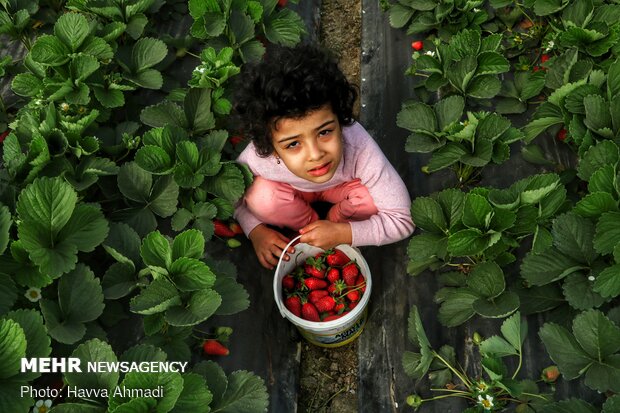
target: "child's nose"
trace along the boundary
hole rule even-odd
[[[313,160],[318,160],[322,158],[325,152],[324,151],[321,147],[317,141],[312,141],[308,146],[309,155],[309,159],[315,161]]]

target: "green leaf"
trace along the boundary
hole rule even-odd
[[[557,364],[560,371],[566,379],[570,380],[579,377],[582,373],[593,361],[583,350],[570,332],[563,327],[554,323],[546,323],[539,331],[539,335],[551,359]]]
[[[609,101],[610,101],[620,94],[620,61],[616,60],[609,66],[607,74],[607,97]]]
[[[166,311],[165,318],[170,325],[180,327],[196,325],[206,320],[214,314],[221,304],[222,300],[220,296],[216,291],[208,289],[204,289],[199,291],[194,292],[187,303],[171,307]]]
[[[60,343],[69,344],[75,343],[83,338],[86,331],[86,327],[84,323],[78,321],[74,321],[69,319],[65,319],[57,302],[43,298],[39,303],[41,310],[45,320],[45,326],[50,336]]]
[[[49,35],[40,35],[32,47],[30,55],[35,62],[51,66],[59,66],[64,64],[69,61],[69,55],[70,51],[57,37]]]
[[[578,49],[575,48],[566,50],[562,55],[555,58],[546,75],[546,86],[552,89],[557,89],[568,83],[571,70],[577,61],[578,57]]]
[[[169,268],[172,263],[172,250],[169,242],[159,231],[155,231],[146,236],[143,241],[140,250],[140,254],[145,264],[149,266],[153,266],[163,268]]]
[[[409,152],[418,153],[427,153],[432,152],[445,145],[445,139],[436,139],[435,137],[420,133],[413,133],[408,136],[405,146],[405,151]]]
[[[163,41],[153,38],[147,38],[140,38],[133,46],[131,56],[131,61],[132,69],[137,73],[150,68],[154,66],[165,58],[168,52],[167,47]]]
[[[23,329],[27,344],[25,358],[31,358],[48,357],[51,353],[51,341],[46,332],[43,319],[39,311],[32,309],[19,309],[6,314],[5,318],[15,321]],[[19,379],[26,381],[33,380],[41,376],[41,373],[25,372],[20,374]]]
[[[478,55],[478,67],[476,72],[476,76],[481,75],[494,74],[498,74],[506,72],[510,70],[510,65],[508,61],[504,56],[496,52],[490,51],[488,52],[483,52]]]
[[[475,55],[469,55],[458,61],[451,62],[445,72],[446,77],[453,86],[458,90],[464,93],[468,89],[468,85],[475,73],[477,65]]]
[[[601,95],[587,95],[583,101],[586,114],[584,122],[588,128],[594,132],[597,132],[604,128],[612,128],[611,117],[609,110],[609,104]]]
[[[136,152],[135,159],[136,163],[143,169],[154,174],[166,174],[172,171],[174,166],[173,161],[163,148],[153,145],[145,145]]]
[[[79,345],[72,353],[71,356],[79,359],[83,367],[82,372],[68,372],[64,374],[64,379],[69,386],[74,386],[80,389],[106,389],[111,392],[118,383],[119,377],[118,371],[99,371],[93,372],[89,371],[85,368],[88,362],[93,362],[116,363],[118,360],[112,348],[109,344],[97,339],[93,339]]]
[[[437,118],[435,117],[435,113],[431,107],[421,102],[416,102],[409,105],[404,106],[397,116],[397,125],[402,128],[415,132],[419,131],[428,132],[433,132],[437,131]]]
[[[9,319],[0,320],[0,379],[7,379],[19,374],[21,359],[26,357],[26,352],[27,346],[26,337],[23,329],[16,321]]]
[[[268,405],[268,394],[263,379],[250,372],[244,371],[234,371],[228,378],[228,385],[220,400],[216,402],[211,406],[213,411],[224,413],[252,413],[266,410]]]
[[[607,318],[599,311],[593,309],[580,314],[574,319],[573,326],[573,332],[576,340],[584,351],[593,359],[602,362],[606,357],[620,351],[620,327],[617,326]]]
[[[468,152],[463,148],[463,146],[457,143],[450,142],[443,147],[434,152],[428,164],[428,172],[434,172],[446,168],[454,164],[460,160],[462,156]]]
[[[176,402],[174,408],[169,412],[174,413],[181,413],[193,411],[198,411],[211,404],[213,397],[203,377],[194,373],[183,374],[183,389]]]
[[[156,314],[164,311],[176,305],[180,305],[181,301],[176,288],[172,283],[163,278],[159,278],[150,283],[139,295],[132,298],[130,302],[130,310],[135,313],[146,315]]]
[[[269,41],[286,46],[292,46],[296,44],[301,40],[301,36],[306,33],[303,22],[300,16],[287,7],[279,10],[275,15],[265,21],[265,35]]]
[[[459,289],[445,289],[442,303],[437,317],[441,324],[447,327],[455,327],[463,323],[472,317],[475,313],[472,306],[475,301],[479,298],[477,294],[465,288],[461,288]]]
[[[620,388],[619,382],[620,380],[620,355],[616,354],[614,355],[608,356],[604,362],[593,363],[585,374],[585,385],[600,392],[617,392]]]
[[[515,312],[519,307],[519,298],[517,294],[511,291],[507,291],[493,299],[479,298],[471,304],[474,311],[483,317],[490,318],[503,318]]]
[[[43,87],[43,82],[37,77],[30,73],[21,73],[14,76],[11,86],[14,93],[20,96],[29,97],[34,97],[38,95],[41,91]]]
[[[443,99],[435,104],[433,108],[436,116],[438,130],[442,131],[451,124],[460,120],[463,114],[465,103],[464,98],[458,95],[454,95]]]
[[[188,128],[188,122],[185,116],[185,113],[181,107],[173,102],[164,101],[160,103],[152,106],[145,107],[140,114],[140,120],[145,124],[152,127],[162,127],[168,125],[172,125],[184,128]]]
[[[596,251],[604,255],[613,253],[614,248],[620,241],[620,212],[607,212],[602,214],[596,226],[596,232],[594,238],[594,247]]]
[[[219,403],[228,385],[228,380],[224,371],[215,361],[201,361],[193,366],[192,371],[193,372],[202,376],[207,381],[207,385],[213,396],[213,404]]]
[[[105,299],[112,300],[116,300],[126,296],[134,290],[137,286],[138,280],[137,280],[135,267],[131,261],[126,262],[117,262],[111,265],[102,278],[102,287]]]
[[[408,321],[408,325],[407,329],[408,333],[408,337],[413,344],[418,348],[425,348],[429,349],[431,346],[429,341],[426,335],[419,312],[416,306],[413,306],[409,312]]]
[[[65,318],[77,322],[84,323],[96,320],[103,312],[105,306],[103,301],[104,299],[102,290],[99,280],[89,268],[80,262],[74,270],[62,276],[58,284],[58,297],[59,307]]]
[[[205,189],[209,192],[215,195],[231,202],[236,202],[243,194],[245,190],[245,185],[242,173],[238,167],[233,164],[227,163],[222,165],[220,172],[213,178],[205,182]]]
[[[175,237],[172,247],[172,259],[173,261],[181,257],[186,257],[198,259],[202,258],[204,254],[205,243],[204,238],[201,232],[197,230],[187,230]]]
[[[452,256],[473,256],[481,253],[488,247],[488,241],[484,234],[482,234],[478,229],[465,229],[467,230],[462,230],[450,235],[448,239],[448,250]]]
[[[492,355],[498,357],[503,357],[515,355],[519,354],[517,350],[508,342],[504,339],[498,336],[493,336],[483,341],[480,345],[480,352],[486,356]]]
[[[189,128],[196,134],[201,134],[215,127],[215,119],[211,109],[211,89],[195,88],[191,88],[187,94],[184,101],[184,106],[186,114],[186,117],[189,123]]]
[[[441,206],[434,199],[426,197],[418,197],[411,203],[411,214],[417,225],[420,229],[433,233],[442,234],[447,228],[447,224]]]
[[[593,290],[597,292],[602,296],[608,298],[614,298],[620,295],[620,265],[616,264],[606,268],[597,276],[593,288]]]
[[[602,141],[588,149],[580,160],[577,170],[580,178],[586,181],[589,181],[593,174],[599,169],[609,165],[615,165],[620,158],[618,146],[613,141]]]
[[[583,310],[599,307],[607,300],[593,290],[594,283],[592,283],[586,276],[588,275],[581,272],[576,272],[567,276],[562,285],[563,294],[572,308]]]
[[[504,292],[505,286],[505,281],[503,272],[499,266],[493,261],[488,261],[476,265],[470,274],[467,280],[467,284],[470,289],[484,298],[491,299],[497,297]]]
[[[77,204],[70,219],[58,235],[58,240],[62,242],[73,244],[77,246],[78,251],[87,252],[93,251],[96,247],[102,243],[107,236],[109,230],[108,223],[100,209],[96,205]]]
[[[483,99],[489,99],[494,97],[500,92],[501,88],[501,83],[496,75],[483,75],[473,79],[468,85],[466,90],[466,94],[476,98]]]
[[[468,193],[465,197],[462,220],[464,225],[470,228],[476,228],[482,230],[488,228],[493,214],[493,209],[487,200],[483,196],[476,194]]]
[[[215,313],[218,315],[230,315],[235,314],[246,309],[250,306],[249,295],[245,288],[232,277],[225,277],[219,276],[216,280],[213,288],[222,298],[222,303]]]
[[[563,278],[577,271],[587,268],[580,264],[576,261],[569,257],[564,255],[554,248],[550,248],[541,253],[528,253],[523,260],[521,267],[521,274],[530,284],[538,286],[545,285]]]
[[[587,218],[597,218],[602,214],[606,212],[611,212],[618,211],[618,204],[611,194],[604,192],[594,192],[587,195],[577,202],[574,209],[577,214]]]
[[[90,31],[88,21],[84,15],[77,13],[65,13],[60,16],[54,26],[54,33],[63,43],[69,47],[71,52],[76,52],[88,36]]]
[[[591,264],[598,256],[594,248],[593,242],[595,230],[594,224],[589,220],[574,213],[567,213],[556,218],[553,223],[552,233],[555,247],[564,254],[579,262]]]
[[[137,412],[147,412],[151,411],[160,412],[169,412],[174,406],[183,388],[183,379],[180,373],[176,372],[165,372],[146,374],[139,372],[128,372],[119,386],[126,389],[156,389],[161,386],[163,397],[151,400],[155,400],[155,404],[152,404],[150,408],[146,408],[138,409]],[[121,406],[136,400],[149,400],[149,399],[132,399],[119,395],[112,394],[109,399],[109,410],[116,412],[120,411],[124,413]],[[127,413],[137,411],[128,408]]]
[[[194,291],[212,287],[215,281],[215,276],[206,264],[194,258],[182,257],[172,263],[169,269],[170,274],[177,288],[182,291]]]

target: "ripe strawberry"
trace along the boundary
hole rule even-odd
[[[564,128],[563,128],[559,130],[556,135],[557,140],[562,141],[564,141],[566,138],[567,134],[567,130]]]
[[[550,56],[546,54],[542,54],[540,59],[541,63],[543,63],[547,62],[550,58]]]
[[[320,258],[314,257],[315,258],[309,257],[306,261],[304,265],[304,270],[307,274],[317,278],[325,278],[326,269],[323,263],[323,259],[319,257]]]
[[[301,312],[303,320],[304,319],[310,321],[320,322],[320,319],[319,314],[316,308],[313,303],[307,302],[302,306]]]
[[[342,277],[345,282],[347,286],[354,286],[356,282],[358,274],[359,274],[359,270],[356,263],[353,262],[343,267],[342,272]]]
[[[411,46],[414,50],[419,51],[423,49],[423,41],[419,40],[411,43]]]
[[[10,131],[8,128],[6,131],[1,134],[0,135],[0,143],[2,143],[8,135],[9,135]]]
[[[344,315],[342,314],[336,314],[334,315],[330,315],[326,316],[323,320],[324,322],[331,321],[341,318]]]
[[[225,356],[229,354],[229,350],[223,345],[219,341],[212,339],[207,339],[203,344],[203,349],[204,353],[208,355],[221,356]]]
[[[328,289],[327,289],[330,294],[336,296],[341,294],[345,289],[347,287],[343,280],[338,280],[334,283],[329,285]]]
[[[313,277],[311,277],[304,280],[305,285],[309,290],[313,290],[324,289],[328,287],[328,282],[324,280]]]
[[[282,8],[282,7],[286,7],[286,6],[288,2],[288,0],[278,0],[278,6]]]
[[[350,302],[348,306],[349,308],[349,310],[353,310],[359,303],[359,301],[354,301]]]
[[[286,308],[292,313],[298,317],[301,317],[301,313],[302,307],[300,296],[294,295],[287,298],[286,297],[285,304]]]
[[[534,66],[533,68],[533,72],[536,72],[540,70],[542,70],[544,69],[540,66]]]
[[[238,235],[243,234],[243,231],[241,227],[238,223],[234,222],[233,222],[229,224],[229,228],[236,234]]]
[[[328,312],[334,310],[336,303],[333,297],[332,297],[328,295],[318,300],[315,304],[316,307],[319,312]]]
[[[338,269],[334,268],[330,268],[327,272],[327,278],[330,283],[334,283],[338,280],[340,279],[340,273]]]
[[[362,274],[359,274],[356,280],[355,285],[356,287],[360,287],[360,290],[363,294],[366,290],[366,286],[365,279]]]
[[[230,143],[234,146],[238,145],[243,139],[243,137],[234,135],[229,138]]]
[[[336,313],[340,314],[344,311],[346,307],[344,302],[340,302],[336,304],[334,308],[334,311],[336,311]]]
[[[346,295],[347,299],[348,299],[352,302],[356,302],[359,301],[360,297],[359,291],[357,290],[351,290],[353,291],[349,291]]]
[[[287,275],[283,277],[282,282],[282,288],[289,292],[293,290],[295,286],[295,280],[293,276],[291,275]]]
[[[321,289],[319,290],[312,290],[308,295],[308,301],[309,301],[314,304],[320,299],[329,295],[329,291]]]
[[[335,249],[327,251],[326,260],[327,264],[332,267],[337,266],[342,266],[350,262],[350,258],[342,251],[338,249]]]
[[[214,229],[214,234],[220,237],[225,237],[227,238],[236,236],[235,235],[235,234],[226,224],[221,221],[217,219],[213,219]]]

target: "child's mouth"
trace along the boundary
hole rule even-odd
[[[314,168],[308,171],[309,174],[316,177],[322,176],[328,173],[330,169],[331,165],[331,161],[327,163],[322,165],[316,168]]]

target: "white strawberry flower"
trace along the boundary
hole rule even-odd
[[[49,399],[45,400],[38,400],[32,410],[32,413],[47,413],[50,409],[52,405],[52,401]]]
[[[32,287],[27,290],[25,294],[24,294],[27,299],[32,302],[36,302],[40,300],[42,298],[41,291],[39,288]]]
[[[591,275],[589,277],[588,275],[588,280],[591,281],[595,281],[595,277]]]
[[[429,50],[424,53],[424,54],[429,56],[434,57],[436,55],[435,51]]]
[[[493,397],[490,395],[486,395],[483,399],[482,395],[478,395],[478,404],[480,404],[484,409],[485,410],[491,410],[494,406],[493,401]]]
[[[554,47],[555,45],[553,40],[551,40],[547,45],[546,49],[545,47],[545,52],[547,52],[551,51]]]

